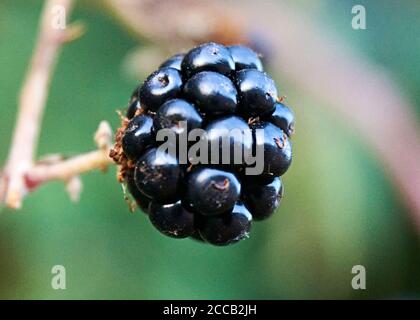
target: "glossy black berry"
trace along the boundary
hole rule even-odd
[[[233,115],[220,118],[209,123],[205,128],[212,163],[220,164],[239,165],[244,165],[247,158],[249,158],[252,154],[253,141],[252,132],[247,123],[241,118]],[[229,146],[227,150],[225,149],[227,144]],[[213,149],[218,146],[217,150]]]
[[[258,122],[252,126],[254,133],[254,138],[255,148],[259,148],[264,157],[264,171],[262,175],[266,177],[271,177],[280,176],[284,174],[290,166],[292,159],[292,149],[290,141],[286,134],[279,128],[268,122]]]
[[[278,93],[274,82],[266,73],[253,69],[244,69],[236,73],[236,84],[240,101],[240,105],[241,111],[250,116],[260,116],[269,114],[273,112],[278,98]]]
[[[197,168],[188,176],[187,181],[186,201],[193,210],[204,215],[217,215],[231,210],[239,198],[241,190],[241,186],[237,178],[232,173],[216,169],[206,168]]]
[[[150,110],[155,111],[167,100],[177,97],[181,91],[182,85],[182,81],[180,72],[174,68],[170,68],[166,67],[158,70],[151,74],[140,88],[139,97],[142,104],[146,109]]]
[[[239,71],[243,69],[256,69],[263,72],[263,66],[258,54],[251,49],[245,46],[241,45],[234,45],[228,47],[232,57],[235,64],[235,70]]]
[[[119,177],[124,178],[127,188],[141,209],[148,214],[151,222],[156,229],[170,237],[191,239],[220,246],[235,243],[248,237],[252,222],[267,219],[278,209],[283,193],[282,175],[288,170],[292,160],[292,147],[290,138],[294,130],[294,115],[291,109],[283,104],[274,82],[263,70],[263,60],[254,50],[242,45],[225,46],[214,43],[205,43],[187,52],[174,55],[162,63],[132,94],[122,126],[116,136],[116,143],[110,154],[120,167]]]
[[[278,207],[280,203],[281,199],[283,195],[283,185],[280,177],[274,177],[271,182],[267,183],[263,183],[256,181],[249,181],[243,184],[243,198],[246,206],[252,214],[254,220],[262,220],[267,218],[273,214]]]
[[[195,74],[187,83],[184,88],[184,92],[188,100],[196,105],[200,110],[200,111],[210,115],[216,115],[231,114],[236,111],[237,103],[237,91],[231,80],[219,73],[208,71]]]
[[[135,172],[132,171],[128,172],[125,179],[127,187],[128,190],[142,211],[147,214],[149,213],[149,206],[152,200],[150,197],[148,197],[141,192],[137,187],[135,183],[134,177],[134,173]]]
[[[140,157],[135,167],[135,181],[138,188],[147,196],[161,203],[171,203],[178,198],[179,184],[181,177],[181,170],[177,159],[174,155],[161,151],[155,147],[147,151],[142,157]]]
[[[181,65],[183,74],[187,79],[198,72],[205,71],[213,71],[225,75],[230,75],[235,68],[235,64],[229,50],[225,46],[215,43],[206,43],[193,49],[186,54]]]
[[[271,116],[270,121],[271,122],[275,125],[283,130],[289,137],[293,134],[294,130],[294,124],[295,120],[294,115],[290,108],[286,106],[282,103],[276,103],[274,112]]]
[[[164,62],[164,63],[161,64],[159,68],[163,68],[168,67],[173,68],[179,70],[181,70],[181,64],[185,54],[175,54]]]
[[[135,160],[142,155],[144,150],[153,143],[153,135],[152,131],[153,125],[153,120],[150,116],[146,115],[140,115],[133,118],[129,123],[124,133],[122,140],[122,144],[123,150],[126,156],[131,160]]]
[[[154,127],[156,131],[163,129],[171,129],[178,135],[183,133],[187,133],[193,129],[201,127],[203,121],[201,115],[197,111],[193,105],[186,101],[181,99],[171,99],[164,103],[158,110],[154,119]],[[185,126],[180,122],[185,122],[186,126]]]
[[[231,211],[221,215],[208,217],[202,216],[198,218],[199,233],[205,241],[211,244],[219,246],[224,246],[236,243],[248,237],[251,229],[252,221],[252,215],[244,205],[240,202],[238,202]]]
[[[169,204],[163,204],[163,205],[153,201],[150,206],[149,218],[153,225],[161,232],[166,235],[170,237],[177,238],[183,238],[191,236],[195,232],[194,221],[194,214],[188,211],[182,206],[181,201]]]

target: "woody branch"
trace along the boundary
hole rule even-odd
[[[58,179],[73,183],[78,174],[97,168],[103,168],[112,162],[108,156],[109,148],[111,144],[110,131],[108,123],[102,123],[97,132],[99,148],[95,151],[69,159],[55,159],[55,161],[43,161],[36,163],[35,158],[43,115],[49,90],[49,86],[61,48],[64,44],[77,38],[81,35],[82,29],[80,25],[60,26],[58,22],[54,20],[60,12],[64,14],[64,19],[68,16],[74,4],[74,0],[47,0],[43,8],[39,30],[39,34],[28,71],[20,94],[18,106],[18,114],[8,157],[0,178],[0,202],[11,208],[20,208],[24,196],[35,187],[44,182]]]

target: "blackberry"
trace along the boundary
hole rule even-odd
[[[132,93],[126,116],[116,136],[116,143],[110,155],[120,166],[119,180],[124,182],[140,208],[148,215],[153,226],[165,235],[175,238],[188,238],[219,246],[232,244],[247,238],[251,229],[252,222],[267,219],[277,210],[282,199],[284,187],[280,177],[288,170],[292,160],[292,147],[290,138],[294,130],[295,119],[292,110],[278,98],[278,92],[274,82],[265,72],[259,55],[244,45],[225,46],[215,43],[205,43],[187,52],[175,55],[166,60]],[[160,141],[163,134],[167,140]]]

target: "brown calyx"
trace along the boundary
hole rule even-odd
[[[134,165],[131,160],[128,159],[124,153],[122,146],[122,141],[124,134],[129,122],[129,119],[122,115],[121,111],[118,111],[121,121],[121,126],[117,130],[115,136],[115,142],[113,148],[110,150],[109,155],[113,160],[119,167],[119,170],[117,174],[117,179],[121,184],[124,180],[128,171],[133,169]],[[141,114],[141,110],[136,111],[136,115],[140,112]]]

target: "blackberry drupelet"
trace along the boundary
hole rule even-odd
[[[229,76],[235,68],[235,63],[229,50],[225,46],[211,42],[199,46],[189,51],[185,56],[180,67],[185,78],[189,78],[196,73],[203,71],[213,71],[224,75]]]
[[[181,53],[180,54],[176,54],[169,58],[164,62],[161,64],[159,68],[170,67],[178,70],[181,71],[181,64],[185,55],[186,54]]]
[[[135,174],[134,176],[135,182],[140,191],[147,196],[163,204],[172,202],[176,200],[179,194],[179,184],[181,177],[181,170],[177,158],[173,155],[159,150],[161,149],[153,148],[145,152],[145,154],[139,158],[135,166]]]
[[[234,174],[217,169],[207,168],[196,168],[187,178],[187,185],[186,200],[192,209],[193,210],[204,215],[215,215],[227,212],[233,208],[240,196],[241,186],[238,180]]]
[[[184,131],[188,132],[196,128],[201,128],[203,120],[201,116],[193,105],[186,101],[181,99],[172,99],[165,102],[158,110],[154,119],[154,127],[156,131],[163,129],[168,129],[173,130],[175,134],[179,135],[185,132]],[[180,124],[181,120],[182,121],[186,122],[187,127],[183,128]]]
[[[218,73],[210,71],[204,71],[196,74],[185,83],[184,92],[187,99],[195,102],[200,111],[208,115],[212,115],[231,114],[235,112],[237,104],[237,91],[232,81],[227,77]]]
[[[253,218],[256,220],[262,220],[267,218],[271,216],[276,210],[280,204],[284,191],[282,182],[280,177],[274,177],[270,182],[266,183],[259,181],[248,181],[248,183],[244,184],[243,198],[246,206],[252,213]]]
[[[252,116],[262,116],[273,112],[276,103],[278,99],[278,92],[273,80],[265,73],[255,69],[244,69],[237,72],[236,77],[235,76],[240,102],[240,109],[246,114]]]
[[[188,237],[193,235],[195,230],[194,219],[194,214],[186,210],[182,205],[180,200],[176,202],[169,204],[161,204],[152,200],[149,211],[149,218],[153,225],[160,231],[164,234],[171,237],[178,238],[183,238]]]
[[[182,87],[182,81],[180,72],[176,69],[168,67],[166,67],[156,71],[149,76],[144,83],[140,88],[139,93],[139,97],[140,103],[144,105],[147,110],[156,111],[163,103],[169,99],[176,98],[181,91]]]
[[[254,131],[258,129],[264,131],[264,137],[259,137],[255,132],[254,137],[254,144],[256,148],[260,147],[263,151],[264,155],[264,169],[261,176],[268,177],[282,176],[288,169],[292,160],[292,148],[291,143],[287,135],[279,128],[269,122],[258,122],[251,125],[251,126]]]
[[[128,125],[124,133],[122,140],[122,147],[125,154],[128,158],[135,161],[137,159],[142,155],[144,150],[153,142],[153,134],[152,130],[153,126],[153,120],[150,116],[146,115],[138,115],[131,120]]]
[[[235,70],[239,71],[243,69],[256,69],[263,72],[263,66],[258,54],[249,48],[245,46],[239,45],[234,45],[228,47],[235,64]]]
[[[198,217],[198,227],[199,233],[203,240],[211,244],[221,246],[232,244],[240,241],[248,237],[251,227],[253,217],[247,208],[240,202],[235,204],[232,210],[224,214],[209,217],[201,216]]]
[[[294,128],[294,115],[290,108],[285,105],[282,103],[276,103],[274,111],[269,120],[271,122],[278,127],[284,131],[289,137],[293,134]]]

